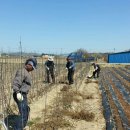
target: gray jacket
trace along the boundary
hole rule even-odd
[[[13,81],[12,88],[13,86],[13,91],[17,93],[17,92],[21,92],[28,93],[29,90],[31,86],[31,77],[28,71],[24,68],[19,70],[16,72],[16,73],[15,77]]]

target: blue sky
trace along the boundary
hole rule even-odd
[[[0,0],[0,49],[3,51],[19,51],[19,42],[21,37],[23,51],[29,52],[66,53],[77,50],[77,49],[82,48],[86,49],[89,52],[111,52],[115,49],[116,52],[122,51],[130,49],[130,0]]]

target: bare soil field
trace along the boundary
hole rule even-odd
[[[31,129],[35,129],[40,130],[44,129],[49,130],[53,129],[64,130],[105,130],[105,120],[103,114],[101,95],[98,88],[98,84],[93,82],[91,83],[86,83],[86,79],[85,78],[77,89],[75,85],[70,86],[65,84],[54,85],[49,88],[49,85],[47,89],[51,89],[52,90],[47,91],[45,95],[40,98],[32,104],[30,104],[31,112],[30,116],[30,120],[32,124]]]
[[[42,79],[37,83],[38,82],[34,83],[33,87],[31,91],[28,96],[29,101],[31,110],[30,113],[30,117],[28,123],[28,124],[25,129],[28,130],[60,130],[105,130],[106,126],[105,120],[103,114],[102,99],[101,94],[98,87],[98,80],[96,80],[92,79],[89,83],[86,79],[86,74],[89,68],[85,68],[87,64],[77,64],[77,71],[76,69],[74,80],[75,78],[75,83],[72,85],[68,85],[67,82],[67,71],[63,70],[63,66],[59,66],[60,70],[60,74],[56,77],[56,84],[51,84],[51,85],[44,83]],[[17,115],[19,113],[18,112],[16,104],[13,104],[13,111],[14,110]],[[13,98],[11,101],[13,102]]]
[[[129,113],[130,105],[130,65],[111,64],[101,63],[101,71],[99,79],[86,79],[86,76],[88,73],[90,65],[89,63],[76,63],[76,69],[74,77],[74,85],[67,85],[67,72],[65,68],[65,59],[56,60],[56,64],[57,68],[55,75],[56,75],[56,84],[49,84],[45,83],[45,71],[44,64],[45,60],[39,58],[38,65],[38,69],[31,73],[32,77],[32,87],[28,95],[29,105],[31,109],[28,123],[24,130],[109,130],[130,130],[130,111]],[[0,59],[0,86],[1,84],[0,93],[0,112],[5,116],[12,114],[18,115],[18,111],[17,107],[12,98],[12,94],[11,83],[13,79],[15,73],[17,69],[22,67],[24,60],[20,61],[21,60],[9,59]],[[1,125],[0,130],[4,130]],[[1,116],[1,121],[3,120]]]

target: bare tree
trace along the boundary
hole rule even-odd
[[[87,51],[87,50],[81,48],[79,49],[75,52],[80,54],[81,53],[83,57],[84,58],[88,58],[89,56],[88,52]]]

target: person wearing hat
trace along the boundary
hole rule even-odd
[[[52,57],[50,57],[52,56],[48,57],[48,59],[45,63],[46,74],[47,78],[46,76],[47,82],[47,83],[51,83],[52,80],[52,83],[55,83],[55,76],[54,71],[56,71],[55,64]],[[50,78],[51,76],[51,80]]]
[[[94,63],[92,63],[92,65],[94,68],[93,74],[92,77],[95,78],[97,77],[98,79],[100,72],[100,66],[98,64]]]
[[[67,59],[66,68],[68,71],[68,75],[67,75],[69,83],[69,85],[74,83],[73,76],[74,76],[75,68],[75,64],[71,58],[69,57],[67,57],[66,61]]]
[[[16,103],[18,107],[20,115],[18,119],[19,120],[16,120],[14,127],[13,125],[14,129],[15,130],[23,130],[23,129],[26,125],[27,123],[30,110],[29,105],[28,107],[27,95],[31,87],[31,76],[29,72],[34,71],[32,70],[36,69],[37,64],[37,60],[35,58],[31,58],[27,60],[26,60],[24,68],[22,69],[17,70],[17,71],[13,80],[12,86],[13,90],[13,96],[14,100]]]

